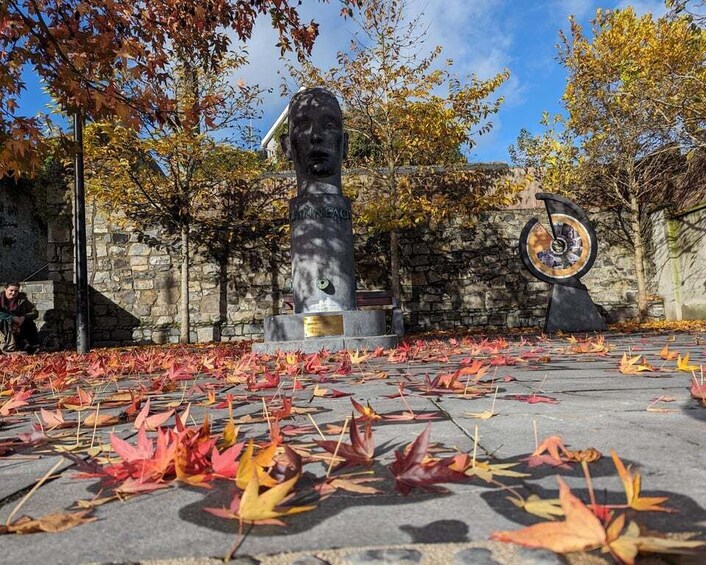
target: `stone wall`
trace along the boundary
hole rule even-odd
[[[92,290],[91,327],[92,342],[97,345],[110,345],[127,342],[148,343],[175,343],[179,338],[180,270],[180,249],[157,229],[141,232],[119,228],[89,202],[86,212],[91,219],[88,226],[88,250],[89,284]],[[276,266],[262,261],[267,254],[260,250],[235,250],[228,265],[220,265],[195,254],[190,267],[190,308],[192,341],[206,341],[262,335],[262,318],[271,313],[276,306],[272,292],[286,283],[286,268],[274,277],[270,274],[286,264],[279,256]]]
[[[482,215],[473,227],[452,226],[434,231],[418,230],[405,233],[402,238],[403,262],[402,284],[405,321],[408,331],[465,327],[513,327],[542,325],[550,286],[533,278],[522,266],[517,248],[520,231],[532,215],[542,217],[543,209],[496,211]],[[161,343],[177,341],[179,333],[180,272],[178,247],[166,245],[158,230],[142,233],[118,228],[88,202],[89,277],[92,294],[91,324],[93,345],[109,345],[121,343]],[[286,310],[280,298],[290,287],[288,249],[236,249],[228,265],[218,265],[197,255],[192,262],[190,277],[191,338],[195,341],[225,340],[262,336],[262,318]],[[629,251],[599,231],[601,246],[595,266],[583,280],[609,322],[628,319],[636,315],[634,279]],[[359,234],[355,240],[358,287],[372,289],[387,289],[385,239]]]
[[[37,195],[29,184],[25,182],[16,183],[11,179],[1,179],[0,184],[0,280],[11,281],[23,281],[44,270],[43,278],[46,278],[47,256],[47,227],[38,206]]]
[[[534,216],[545,222],[542,210],[505,210],[483,214],[473,228],[452,227],[434,232],[424,231],[409,234],[403,241],[405,269],[403,280],[405,313],[409,328],[414,330],[437,329],[465,326],[517,327],[542,326],[551,286],[532,277],[522,265],[519,253],[519,235],[526,222]],[[635,298],[636,290],[629,251],[616,243],[605,245],[609,239],[598,224],[599,252],[593,268],[582,280],[609,323],[633,318],[636,313]]]
[[[495,211],[482,215],[472,227],[448,226],[435,230],[413,230],[402,234],[402,277],[404,316],[408,331],[465,327],[542,327],[550,286],[531,277],[522,266],[517,248],[520,230],[533,215],[546,222],[541,202],[539,208]],[[165,343],[178,341],[180,290],[179,249],[158,229],[142,233],[111,220],[89,200],[87,204],[89,281],[91,289],[91,326],[93,346],[133,343]],[[234,250],[227,264],[221,265],[196,254],[190,269],[191,337],[193,341],[227,340],[261,336],[263,317],[288,311],[280,298],[290,292],[288,248],[275,248],[254,247]],[[45,240],[49,280],[37,282],[37,289],[24,286],[31,300],[42,304],[43,312],[50,312],[45,333],[70,348],[74,341],[73,257],[70,191],[48,193],[43,204],[47,216]],[[590,214],[597,226],[599,250],[595,266],[583,280],[597,305],[610,323],[636,316],[636,296],[631,254],[611,230],[609,216]],[[360,288],[387,289],[387,240],[380,235],[356,234],[357,281]],[[703,211],[701,216],[687,216],[678,237],[685,241],[693,235],[692,250],[703,249],[698,234],[703,238]],[[663,295],[657,266],[648,265],[650,271],[655,271],[654,290]],[[705,265],[703,256],[696,254],[690,260],[684,255],[683,264]],[[696,273],[690,278],[696,286],[705,279]]]

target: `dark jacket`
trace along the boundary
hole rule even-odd
[[[27,320],[35,320],[38,318],[39,314],[34,304],[29,301],[24,293],[19,293],[17,300],[15,302],[15,307],[11,310],[5,307],[6,300],[4,293],[0,292],[0,320],[4,319],[8,319],[8,315],[18,317],[22,316]]]

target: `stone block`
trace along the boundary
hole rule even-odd
[[[172,265],[172,260],[169,256],[163,255],[154,256],[154,255],[149,257],[149,265],[159,266]]]
[[[154,279],[148,279],[146,280],[135,280],[133,283],[133,288],[136,290],[150,290],[154,288]]]
[[[201,327],[196,327],[196,339],[198,343],[212,342],[215,338],[215,328],[212,326],[205,326]]]
[[[128,247],[128,255],[135,259],[138,257],[145,257],[149,255],[152,250],[151,246],[141,243],[131,243]]]

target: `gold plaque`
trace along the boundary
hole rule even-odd
[[[341,335],[343,334],[343,315],[311,315],[305,316],[303,321],[305,337],[315,337]]]

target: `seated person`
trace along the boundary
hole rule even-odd
[[[0,349],[3,353],[9,353],[23,351],[34,353],[39,349],[39,341],[37,328],[34,321],[38,316],[38,312],[35,306],[28,300],[24,294],[20,294],[20,284],[16,282],[8,283],[0,296],[0,333],[3,339]]]

